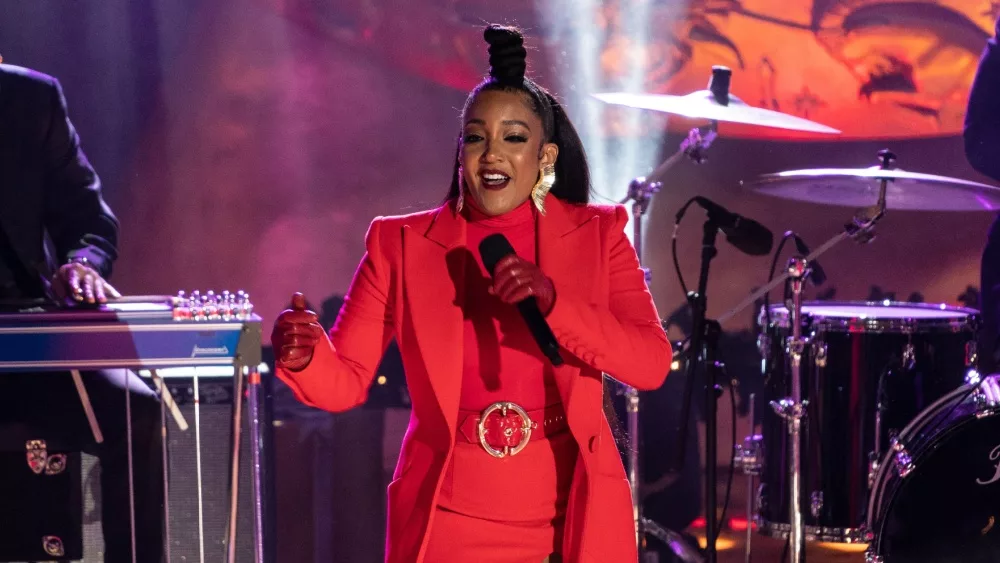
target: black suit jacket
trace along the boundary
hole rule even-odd
[[[987,42],[970,93],[963,132],[965,153],[968,161],[979,172],[1000,182],[1000,47],[995,36]],[[997,218],[990,229],[982,257],[980,277],[982,326],[979,336],[979,370],[985,373],[994,373],[1000,369],[1000,293],[1000,217]]]
[[[19,288],[28,296],[36,297],[44,295],[44,284],[59,265],[83,256],[106,278],[110,276],[113,262],[117,257],[119,223],[102,197],[100,180],[81,149],[79,138],[68,116],[66,103],[61,87],[55,78],[25,68],[0,64],[0,226],[20,264],[30,277],[31,286]]]
[[[1000,49],[996,37],[989,39],[982,55],[970,93],[964,124],[963,138],[967,160],[979,172],[1000,182]]]

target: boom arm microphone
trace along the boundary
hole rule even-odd
[[[767,228],[758,222],[729,211],[718,204],[701,196],[696,196],[693,200],[706,211],[709,219],[719,225],[719,229],[725,234],[728,242],[741,251],[747,254],[756,256],[767,255],[771,252],[773,245],[773,233]]]
[[[536,300],[533,296],[520,301],[516,305],[521,315],[524,319],[531,333],[541,350],[554,366],[561,366],[564,362],[559,352],[559,345],[556,339],[539,308]],[[503,258],[516,252],[503,234],[492,234],[482,240],[479,246],[480,255],[486,268],[492,277],[497,263]]]

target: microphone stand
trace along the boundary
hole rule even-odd
[[[705,393],[706,421],[706,473],[705,477],[706,507],[706,559],[708,563],[716,563],[716,540],[718,527],[716,508],[717,442],[716,430],[717,398],[722,390],[715,382],[721,365],[716,359],[717,346],[721,330],[719,322],[706,318],[707,308],[707,299],[706,295],[709,270],[711,261],[717,254],[715,243],[720,226],[710,214],[703,227],[701,262],[697,291],[688,297],[693,317],[691,340],[691,349],[694,354],[700,354],[706,383]],[[693,380],[695,365],[699,360],[698,355],[687,363],[686,375],[688,383]]]

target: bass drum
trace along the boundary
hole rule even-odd
[[[865,559],[870,563],[994,563],[1000,560],[1000,412],[1000,386],[993,376],[979,384],[962,386],[926,409],[901,432],[880,464],[870,498],[867,528],[873,537]]]

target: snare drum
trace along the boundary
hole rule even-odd
[[[1000,393],[995,379],[989,378],[981,386],[967,385],[955,390],[924,411],[899,433],[895,445],[882,460],[874,484],[869,507],[867,526],[874,536],[867,553],[869,563],[994,563],[1000,560],[1000,421],[997,398]]]
[[[975,345],[978,311],[941,305],[900,303],[810,302],[802,306],[802,334],[807,340],[801,366],[802,398],[808,401],[801,436],[801,470],[803,522],[806,540],[850,543],[867,541],[865,522],[869,493],[877,465],[891,438],[927,406],[963,384],[976,359]],[[788,311],[784,306],[772,306],[769,325],[762,314],[761,352],[764,358],[764,401],[758,409],[763,441],[763,465],[756,503],[758,528],[764,535],[785,538],[791,529],[788,511],[788,439],[786,422],[767,404],[790,396],[791,363],[785,345],[791,334]]]

